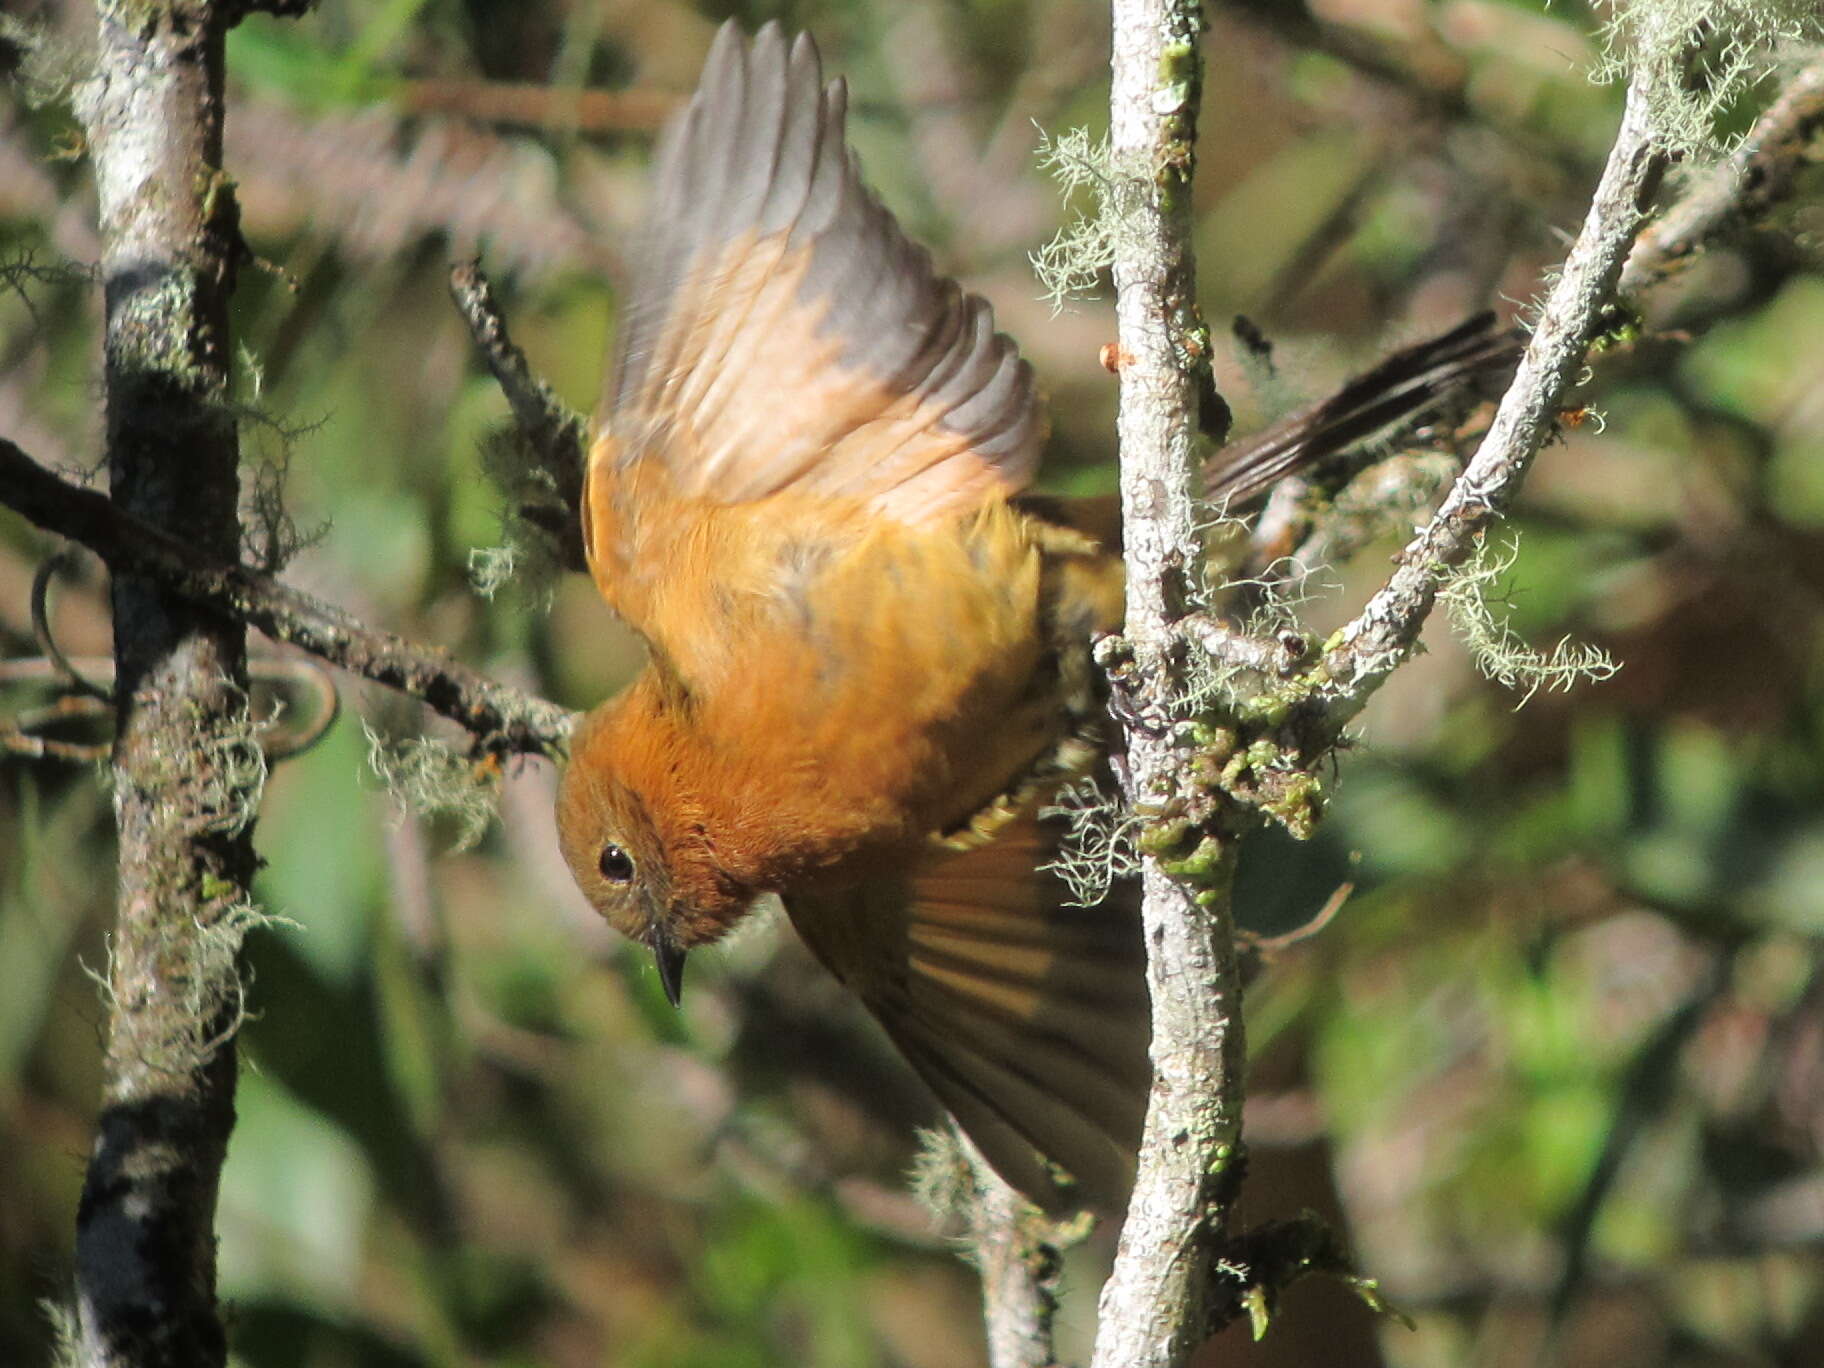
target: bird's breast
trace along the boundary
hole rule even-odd
[[[774,886],[907,852],[991,802],[1066,725],[1041,612],[1041,554],[1022,517],[1001,507],[933,529],[785,508],[720,509],[680,551],[656,644],[680,666],[696,737],[724,825],[753,848],[773,844]]]

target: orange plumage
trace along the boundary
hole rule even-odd
[[[606,602],[647,641],[650,661],[629,689],[590,712],[575,735],[557,806],[562,851],[585,895],[618,929],[651,948],[668,996],[677,1001],[686,951],[721,937],[763,894],[777,894],[813,951],[865,1003],[1000,1173],[1042,1205],[1121,1205],[1130,1180],[1150,1082],[1144,960],[1132,901],[1079,908],[1045,868],[1055,844],[1036,814],[1061,783],[1099,763],[1103,706],[1087,649],[1122,613],[1121,563],[1084,528],[1115,534],[1111,512],[1020,497],[1037,464],[1046,428],[1030,371],[982,301],[939,274],[864,185],[844,139],[845,87],[823,84],[815,45],[768,25],[749,44],[731,23],[718,34],[695,97],[662,138],[648,224],[630,254],[633,276],[584,482],[582,540]],[[1483,317],[1397,354],[1329,400],[1231,448],[1207,485],[1213,497],[1235,499],[1512,361],[1513,343]]]
[[[1070,908],[1050,874],[1036,809],[1059,782],[1094,761],[1098,712],[1086,650],[1093,633],[1119,625],[1120,563],[1085,537],[1030,515],[1009,502],[1030,480],[1046,430],[1030,371],[980,300],[939,275],[864,186],[844,141],[844,86],[823,84],[814,45],[768,26],[749,45],[731,24],[719,34],[696,96],[661,144],[655,196],[585,477],[584,541],[600,592],[651,648],[643,674],[580,724],[559,795],[559,837],[580,887],[616,927],[649,946],[675,1001],[685,951],[718,938],[763,894],[776,893],[815,952],[859,994],[1004,1175],[1040,1201],[1119,1203],[1126,1189],[1150,1079],[1140,945],[1132,910]]]

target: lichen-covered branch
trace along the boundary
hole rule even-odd
[[[1200,559],[1192,481],[1200,367],[1208,367],[1208,336],[1196,312],[1190,226],[1195,127],[1200,98],[1202,13],[1197,0],[1114,0],[1110,143],[1116,166],[1145,189],[1118,235],[1114,269],[1120,358],[1119,443],[1128,592],[1124,643],[1105,643],[1101,655],[1133,724],[1127,738],[1128,798],[1141,813],[1175,791],[1184,757],[1171,718],[1185,681],[1178,620],[1185,613]],[[1162,1368],[1183,1363],[1204,1333],[1212,1253],[1224,1230],[1240,1124],[1242,1046],[1238,976],[1228,894],[1232,857],[1228,839],[1211,834],[1197,853],[1201,872],[1196,890],[1171,874],[1156,851],[1143,860],[1143,913],[1152,1003],[1154,1084],[1136,1182],[1113,1271],[1101,1294],[1095,1368]]]
[[[970,1219],[975,1260],[981,1278],[990,1368],[1051,1368],[1055,1363],[1053,1328],[1062,1265],[1051,1222],[981,1161],[974,1165],[980,1192]]]
[[[161,581],[126,568],[113,581],[117,715],[112,785],[118,837],[118,903],[106,984],[108,1031],[101,1110],[77,1219],[78,1350],[85,1365],[223,1365],[227,1343],[215,1300],[215,1202],[232,1119],[236,1063],[231,1038],[240,1013],[237,955],[257,862],[250,834],[265,772],[247,718],[244,625],[176,595]],[[232,185],[221,172],[223,45],[228,15],[210,0],[101,0],[95,70],[76,98],[97,178],[106,310],[107,457],[113,500],[121,514],[154,523],[202,554],[230,560],[238,554],[238,439],[229,401],[229,301],[242,248]]]
[[[1824,162],[1824,152],[1815,143],[1824,126],[1824,57],[1815,57],[1794,71],[1745,139],[1724,162],[1694,184],[1670,209],[1642,232],[1622,272],[1618,288],[1623,297],[1633,295],[1668,277],[1717,237],[1734,228],[1757,224],[1791,193],[1795,179],[1804,167]]]
[[[1671,279],[1714,241],[1762,223],[1791,195],[1800,172],[1824,161],[1817,136],[1824,127],[1824,57],[1796,67],[1745,139],[1722,163],[1697,177],[1662,215],[1642,229],[1622,272],[1615,294],[1626,304]],[[1344,486],[1354,472],[1345,468],[1315,491],[1298,475],[1276,488],[1251,537],[1253,552],[1244,573],[1258,576],[1277,563],[1294,576],[1311,566],[1340,563],[1357,546],[1423,506],[1446,481],[1425,451],[1417,450],[1376,463],[1376,473]],[[1212,466],[1218,480],[1225,469],[1262,464],[1253,453],[1293,444],[1340,405],[1357,380],[1341,391],[1223,449]],[[1438,386],[1440,394],[1474,378],[1510,380],[1525,340],[1514,333],[1512,341],[1467,359]],[[1476,436],[1471,431],[1431,440],[1439,454]],[[1348,430],[1327,437],[1322,446],[1329,450],[1365,434]],[[1340,488],[1334,504],[1323,497]]]
[[[580,510],[587,441],[587,420],[564,404],[547,383],[534,374],[522,351],[513,343],[489,282],[476,261],[452,267],[449,284],[452,296],[491,372],[508,400],[518,433],[556,501],[524,504],[515,511],[539,527],[559,545],[561,558],[569,570],[588,571],[580,533]]]
[[[374,628],[267,575],[230,560],[203,555],[190,546],[118,511],[105,497],[66,482],[44,470],[11,443],[0,438],[0,500],[46,530],[81,543],[106,560],[115,571],[145,577],[225,618],[254,625],[275,640],[285,642],[360,676],[405,692],[472,733],[480,749],[499,754],[536,754],[554,758],[564,754],[573,714],[557,705],[496,682],[440,652]]]
[[[1326,746],[1410,652],[1447,576],[1471,555],[1483,530],[1510,506],[1534,457],[1552,430],[1562,397],[1573,382],[1607,309],[1665,164],[1650,127],[1644,77],[1637,75],[1629,87],[1620,129],[1581,232],[1539,315],[1517,372],[1482,443],[1430,521],[1401,554],[1399,570],[1340,633],[1326,655],[1306,707],[1323,713],[1316,742]]]

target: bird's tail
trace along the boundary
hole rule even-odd
[[[1205,492],[1210,499],[1239,505],[1285,477],[1370,436],[1393,423],[1416,415],[1483,378],[1509,378],[1517,365],[1524,343],[1514,330],[1497,327],[1495,314],[1486,311],[1433,338],[1402,348],[1325,399],[1293,413],[1257,433],[1227,444],[1205,468]]]

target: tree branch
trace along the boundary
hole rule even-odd
[[[562,402],[548,384],[533,373],[523,351],[512,341],[488,279],[474,260],[451,267],[450,292],[489,368],[509,402],[519,431],[544,459],[573,509],[578,508],[585,455],[587,420]]]
[[[1099,654],[1129,717],[1126,790],[1130,804],[1143,813],[1177,792],[1184,759],[1171,718],[1184,681],[1179,628],[1200,559],[1192,490],[1199,375],[1207,376],[1209,337],[1197,316],[1190,239],[1195,126],[1200,97],[1202,13],[1197,0],[1114,0],[1110,143],[1119,171],[1136,177],[1139,205],[1122,225],[1114,268],[1120,363],[1119,441],[1125,554],[1128,568],[1125,643],[1105,642]],[[1239,983],[1229,901],[1233,841],[1209,827],[1195,853],[1174,867],[1199,869],[1196,889],[1170,872],[1155,845],[1142,858],[1143,916],[1152,1004],[1154,1081],[1136,1182],[1113,1270],[1102,1291],[1094,1368],[1162,1368],[1183,1363],[1203,1335],[1213,1252],[1225,1232],[1240,1128],[1242,1046]]]
[[[1796,177],[1804,167],[1824,161],[1824,154],[1813,149],[1813,140],[1824,127],[1824,56],[1799,67],[1727,161],[1689,189],[1670,210],[1642,232],[1621,274],[1618,289],[1625,298],[1663,281],[1719,236],[1759,222],[1791,193]]]
[[[1122,354],[1121,449],[1129,576],[1127,641],[1104,643],[1101,653],[1129,726],[1130,802],[1151,824],[1142,839],[1156,1078],[1140,1172],[1114,1272],[1103,1294],[1095,1365],[1181,1364],[1200,1334],[1226,1314],[1210,1282],[1210,1252],[1223,1249],[1257,1323],[1277,1280],[1247,1268],[1242,1245],[1225,1234],[1226,1203],[1239,1157],[1239,1028],[1228,906],[1233,838],[1250,806],[1302,832],[1315,812],[1315,769],[1374,691],[1409,654],[1449,574],[1472,554],[1487,526],[1510,506],[1603,320],[1666,163],[1650,131],[1643,72],[1630,83],[1620,129],[1577,243],[1549,294],[1491,426],[1436,514],[1402,554],[1399,570],[1311,665],[1296,634],[1275,643],[1240,635],[1185,609],[1196,587],[1187,574],[1197,555],[1183,493],[1193,388],[1186,373],[1203,353],[1190,301],[1179,176],[1189,177],[1188,142],[1163,130],[1182,107],[1170,43],[1184,14],[1159,0],[1117,0],[1114,140],[1117,158],[1143,159],[1160,190],[1144,223],[1123,224],[1127,249],[1116,267]],[[1198,728],[1173,722],[1174,691],[1183,678],[1177,650],[1194,641],[1218,661],[1263,677],[1263,693]],[[1818,126],[1808,79],[1776,107],[1780,130],[1744,148],[1731,179],[1739,187],[1773,182],[1764,157],[1794,158],[1800,130]],[[1651,252],[1662,259],[1728,223],[1731,212],[1711,207],[1677,226]]]
[[[234,1118],[235,1060],[231,1038],[240,1016],[238,953],[258,861],[249,836],[265,773],[246,715],[245,627],[175,596],[160,581],[128,571],[112,582],[118,712],[112,774],[118,841],[118,907],[105,992],[109,1013],[102,1105],[77,1218],[78,1350],[85,1365],[223,1365],[227,1341],[217,1308],[214,1219],[220,1172]],[[229,13],[208,0],[101,0],[95,71],[76,96],[97,176],[106,312],[107,453],[113,499],[124,514],[156,523],[203,555],[234,557],[238,548],[238,437],[229,401],[229,300],[242,247],[232,186],[221,173],[223,41]]]
[[[508,497],[518,501],[516,513],[551,539],[565,568],[587,574],[587,558],[581,535],[581,504],[588,438],[588,421],[565,404],[546,383],[535,375],[522,351],[512,341],[490,283],[475,260],[451,268],[450,293],[485,361],[510,404],[519,438],[530,455],[535,479],[509,479]]]
[[[1728,160],[1690,186],[1672,207],[1640,233],[1615,290],[1623,300],[1634,299],[1677,275],[1695,256],[1718,239],[1760,223],[1791,194],[1800,170],[1824,160],[1812,143],[1824,123],[1824,57],[1799,67]],[[1374,488],[1355,478],[1364,460],[1309,481],[1296,475],[1278,486],[1255,526],[1246,575],[1284,578],[1269,568],[1283,559],[1292,574],[1345,557],[1350,549],[1427,502],[1443,483],[1423,454],[1415,451],[1396,474],[1384,459]],[[1223,492],[1223,471],[1260,469],[1246,488],[1259,488],[1274,471],[1272,453],[1285,450],[1279,469],[1303,464],[1291,450],[1320,431],[1323,450],[1332,450],[1373,430],[1372,413],[1339,432],[1322,432],[1351,390],[1363,386],[1371,374],[1225,448],[1211,464],[1211,489]],[[1490,345],[1478,355],[1467,356],[1439,377],[1435,392],[1441,397],[1480,377],[1510,384],[1525,340],[1516,332],[1490,336]],[[1472,430],[1435,439],[1427,445],[1442,448],[1464,445],[1476,435]]]
[[[1056,1227],[1025,1198],[1006,1184],[965,1141],[978,1187],[977,1203],[969,1215],[975,1262],[981,1278],[990,1368],[1052,1368],[1056,1361],[1053,1332],[1062,1259],[1055,1243]]]
[[[1556,422],[1560,400],[1573,381],[1615,288],[1665,164],[1651,137],[1643,76],[1631,81],[1620,129],[1578,240],[1546,300],[1516,374],[1481,445],[1429,523],[1402,552],[1400,568],[1337,638],[1314,678],[1311,702],[1324,715],[1316,737],[1305,739],[1306,755],[1326,747],[1410,652],[1449,572],[1469,558],[1482,531],[1510,506],[1531,463]]]
[[[105,497],[66,482],[42,469],[13,444],[0,438],[0,500],[46,530],[83,544],[107,561],[116,574],[129,573],[152,578],[172,592],[238,622],[253,624],[274,640],[293,645],[357,675],[405,692],[474,734],[478,748],[501,755],[535,754],[557,759],[564,754],[574,714],[554,704],[496,682],[440,652],[366,626],[349,615],[246,566],[205,556],[186,544],[120,512]]]

